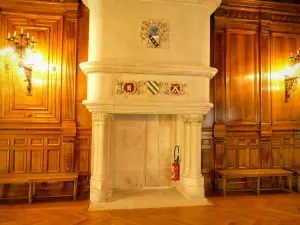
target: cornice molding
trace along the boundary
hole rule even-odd
[[[189,114],[196,115],[205,115],[214,105],[210,103],[202,103],[198,101],[193,103],[189,102],[188,103],[180,102],[176,103],[170,102],[154,102],[144,101],[138,102],[138,101],[127,103],[122,102],[102,101],[94,101],[85,100],[83,103],[89,111],[93,113],[93,120],[99,120],[106,119],[101,115],[112,114],[168,114],[175,115],[179,114],[185,115]]]
[[[12,127],[0,127],[0,131],[11,131],[9,130],[14,131],[42,131],[46,132],[44,131],[57,132],[62,132],[63,130],[63,128],[59,128],[43,127],[15,127],[16,128]]]
[[[278,8],[280,8],[280,10],[292,11],[298,11],[300,10],[300,6],[299,4],[295,4],[278,2],[269,1],[259,0],[222,0],[222,5],[226,6],[241,7],[261,8],[269,9],[273,9],[277,11],[278,11]]]
[[[209,9],[209,13],[212,14],[220,5],[222,1],[223,0],[140,0],[138,1],[146,2],[163,3],[176,4],[193,5],[203,6]]]
[[[42,12],[52,12],[50,13],[56,12],[54,14],[62,13],[66,13],[77,14],[78,12],[78,7],[79,5],[78,0],[0,0],[0,8],[5,10],[5,9],[9,10],[12,9],[22,9],[22,11],[28,11],[33,13]],[[20,4],[21,5],[23,6],[20,8]]]
[[[84,62],[80,64],[81,70],[87,75],[90,73],[97,73],[101,72],[106,73],[113,73],[144,74],[168,75],[176,76],[177,75],[184,76],[195,76],[206,77],[210,79],[214,77],[218,70],[214,68],[201,65],[184,65],[152,64],[130,63],[115,64],[117,63],[94,62]]]
[[[228,18],[240,20],[253,20],[258,22],[262,20],[266,20],[274,22],[300,23],[300,6],[293,4],[287,4],[275,2],[256,1],[246,0],[248,1],[242,0],[223,0],[222,5],[217,9],[215,14],[215,18]],[[280,7],[280,11],[278,11],[278,7]]]
[[[85,127],[78,127],[76,128],[78,132],[90,132],[92,129],[93,128]]]

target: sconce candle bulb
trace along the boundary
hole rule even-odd
[[[32,52],[32,50],[36,44],[32,35],[31,39],[28,31],[26,36],[24,33],[24,31],[22,27],[21,30],[20,34],[18,34],[19,38],[17,36],[17,32],[15,31],[14,30],[13,37],[10,36],[10,33],[8,33],[8,38],[6,39],[8,42],[9,47],[13,50],[13,54],[17,56],[19,59],[18,67],[19,65],[19,67],[24,69],[26,77],[25,82],[27,82],[27,95],[29,96],[33,95],[31,93],[31,83],[32,69],[32,65],[29,65],[25,66],[23,60],[25,57],[27,53]]]

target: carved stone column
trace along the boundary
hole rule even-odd
[[[188,116],[184,116],[185,136],[185,142],[183,151],[184,153],[184,166],[183,170],[184,170],[183,176],[180,182],[180,192],[186,197],[204,197],[204,179],[201,173],[201,131],[203,116],[201,115],[190,115]]]
[[[92,120],[93,125],[92,130],[92,155],[91,159],[92,167],[92,174],[90,182],[90,199],[91,203],[96,203],[107,202],[111,200],[112,194],[112,175],[111,160],[110,137],[110,133],[109,126],[111,119],[111,115],[96,112],[92,112]]]

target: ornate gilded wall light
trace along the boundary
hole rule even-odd
[[[289,71],[289,75],[285,75],[285,102],[289,102],[288,101],[290,97],[290,91],[293,91],[294,89],[294,85],[296,85],[298,80],[300,77],[300,51],[298,50],[296,55],[294,57],[292,53],[291,54],[289,60],[290,61],[290,65],[288,69]]]
[[[17,66],[22,69],[23,69],[25,77],[25,82],[27,82],[27,96],[31,96],[32,94],[32,70],[33,64],[32,60],[26,60],[26,58],[30,57],[33,53],[33,49],[36,44],[32,35],[31,39],[29,34],[28,32],[26,36],[23,32],[23,28],[22,27],[20,34],[17,35],[17,33],[15,30],[13,36],[11,36],[9,32],[6,40],[8,43],[9,47],[1,51],[3,55],[7,54],[11,54],[12,59],[17,58],[18,58],[18,61]]]

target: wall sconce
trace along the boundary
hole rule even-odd
[[[27,96],[32,96],[31,89],[32,91],[32,65],[29,65],[27,66],[23,64],[20,64],[23,62],[20,62],[19,67],[24,69],[25,78],[27,78],[23,81],[27,82]]]
[[[291,52],[289,60],[290,62],[290,74],[292,75],[285,75],[285,102],[289,102],[288,101],[290,97],[290,91],[293,91],[294,89],[294,85],[296,85],[298,80],[300,77],[300,52],[299,49],[294,57],[292,53]]]
[[[8,52],[14,54],[12,55],[16,57],[19,59],[18,66],[24,70],[25,80],[23,81],[27,82],[27,96],[32,96],[32,92],[31,94],[32,88],[32,64],[29,64],[25,65],[24,61],[25,57],[27,57],[31,54],[33,53],[33,49],[36,44],[32,35],[31,40],[28,32],[26,36],[23,32],[23,28],[21,28],[21,32],[18,36],[17,38],[17,34],[15,30],[13,36],[11,36],[9,32],[8,35],[7,39],[9,48],[4,51],[4,52]]]

